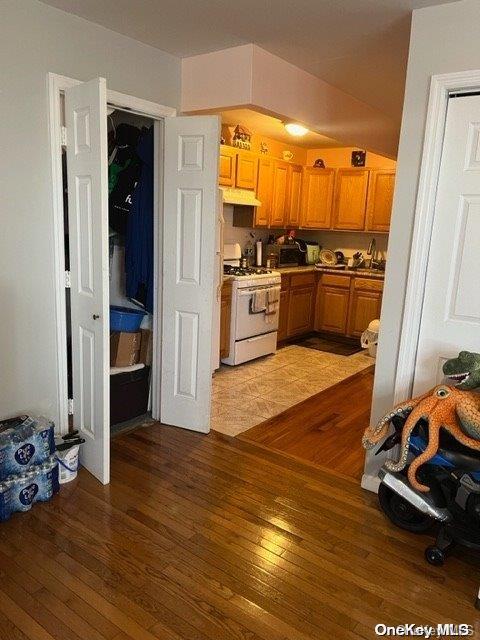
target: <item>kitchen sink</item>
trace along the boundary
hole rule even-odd
[[[358,273],[371,274],[383,274],[385,273],[383,269],[373,268],[354,268],[350,269]]]

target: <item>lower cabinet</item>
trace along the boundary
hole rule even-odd
[[[278,341],[308,333],[313,330],[351,337],[359,337],[372,320],[380,317],[383,281],[377,279],[337,274],[318,274],[306,272],[295,274],[283,274],[282,279],[278,334]]]
[[[319,279],[317,295],[314,330],[330,332],[341,334],[346,334],[350,291],[350,276],[329,274],[322,274]]]
[[[290,290],[288,316],[287,333],[287,337],[291,337],[307,333],[313,329],[313,314],[315,303],[315,288],[313,284],[311,286],[292,288]]]
[[[285,290],[280,292],[279,326],[278,324],[277,342],[278,341],[286,340],[287,336],[288,317],[289,309],[289,290]]]
[[[324,331],[342,334],[346,333],[349,299],[349,289],[321,285],[319,288],[319,294],[317,302],[315,329],[318,331]]]
[[[231,283],[224,283],[222,287],[221,297],[220,320],[220,359],[229,357],[230,338],[231,308],[232,288]]]
[[[347,331],[349,336],[359,337],[368,326],[372,320],[380,318],[381,304],[383,288],[383,281],[361,278],[352,278],[352,283],[351,287]]]

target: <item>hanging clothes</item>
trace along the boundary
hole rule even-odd
[[[154,144],[153,125],[142,134],[135,152],[142,163],[137,185],[134,191],[129,215],[127,217],[127,225],[125,247],[126,292],[128,297],[140,303],[148,312],[153,313],[153,201],[154,197],[153,180],[154,163],[153,150]]]
[[[112,153],[113,159],[109,166],[109,222],[111,227],[123,236],[126,232],[128,216],[130,212],[134,193],[141,171],[141,163],[135,151],[142,133],[140,129],[128,124],[122,123],[115,129],[115,149]]]

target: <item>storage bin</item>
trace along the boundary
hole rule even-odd
[[[149,387],[149,379],[150,367],[146,367],[130,372],[122,373],[110,376],[110,420],[111,424],[115,424],[129,420],[146,413],[148,409]]]
[[[140,309],[134,309],[126,307],[112,305],[110,308],[110,331],[127,332],[137,332],[139,329],[146,312]]]

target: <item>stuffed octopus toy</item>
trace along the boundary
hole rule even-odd
[[[427,492],[431,489],[417,480],[416,475],[418,468],[436,455],[439,445],[440,429],[445,429],[460,443],[480,452],[480,395],[470,390],[480,385],[480,354],[461,352],[458,357],[447,361],[443,368],[444,373],[456,386],[442,384],[435,387],[427,393],[399,404],[390,412],[381,418],[377,425],[368,427],[361,442],[366,449],[370,449],[380,442],[387,434],[391,419],[397,415],[406,418],[402,431],[400,456],[398,461],[389,460],[385,461],[385,467],[392,471],[398,472],[406,468],[411,435],[418,421],[424,418],[428,423],[428,443],[424,452],[413,460],[409,467],[407,477],[412,487],[421,492]]]

